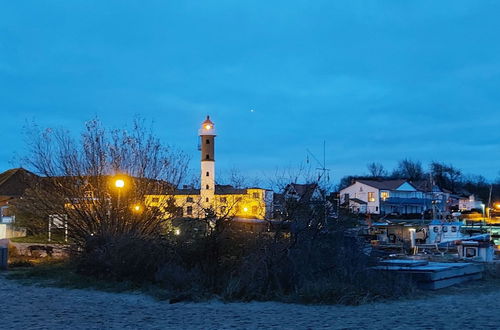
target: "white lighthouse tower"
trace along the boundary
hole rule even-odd
[[[216,133],[214,124],[210,119],[208,115],[206,119],[201,125],[199,131],[199,135],[201,139],[200,143],[201,147],[201,185],[200,190],[201,200],[203,208],[209,208],[213,205],[215,190],[215,160],[214,156],[215,146],[215,139]]]

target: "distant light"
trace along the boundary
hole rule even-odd
[[[244,207],[243,210],[244,212],[248,212],[248,208],[246,207]]]
[[[205,129],[207,130],[211,129],[211,125],[207,124],[206,126],[205,124]]]
[[[250,112],[252,112],[252,113],[256,111],[253,109],[251,109]]]
[[[134,205],[133,210],[137,212],[139,212],[141,210],[141,206],[139,205]]]
[[[179,228],[177,228],[174,230],[174,234],[178,236],[179,236],[181,232]]]
[[[118,188],[123,188],[125,184],[124,180],[120,179],[119,179],[115,181],[115,186]]]

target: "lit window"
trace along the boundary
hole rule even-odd
[[[382,191],[381,193],[381,197],[383,200],[387,200],[385,199],[389,198],[389,192],[385,191]]]
[[[375,193],[373,192],[368,192],[368,202],[375,202]]]

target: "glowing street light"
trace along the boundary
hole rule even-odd
[[[132,209],[133,211],[139,213],[137,212],[141,212],[142,208],[141,205],[137,204],[136,204],[132,206]]]
[[[125,185],[125,181],[122,179],[117,179],[115,182],[115,187],[119,188],[123,188]]]
[[[121,191],[124,187],[125,185],[125,181],[122,179],[116,179],[114,183],[115,187],[118,188],[117,205],[118,209],[120,206],[120,199]]]

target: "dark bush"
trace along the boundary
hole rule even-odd
[[[165,259],[169,249],[165,242],[149,239],[140,238],[130,234],[121,234],[117,235],[98,235],[90,237],[87,241],[84,250],[77,254],[76,258],[77,270],[81,274],[116,280],[129,280],[137,282],[153,281],[155,274]]]
[[[77,256],[79,273],[117,280],[128,280],[138,282],[154,282],[171,294],[175,301],[194,300],[216,295],[228,301],[273,300],[289,302],[359,304],[379,299],[403,296],[413,292],[413,284],[404,278],[371,270],[374,260],[362,253],[362,244],[355,238],[347,236],[344,229],[322,232],[307,228],[291,235],[283,235],[279,233],[250,233],[232,228],[229,222],[221,221],[213,230],[194,239],[190,236],[166,236],[161,240],[145,239],[130,235],[94,236],[88,239],[86,249]]]

